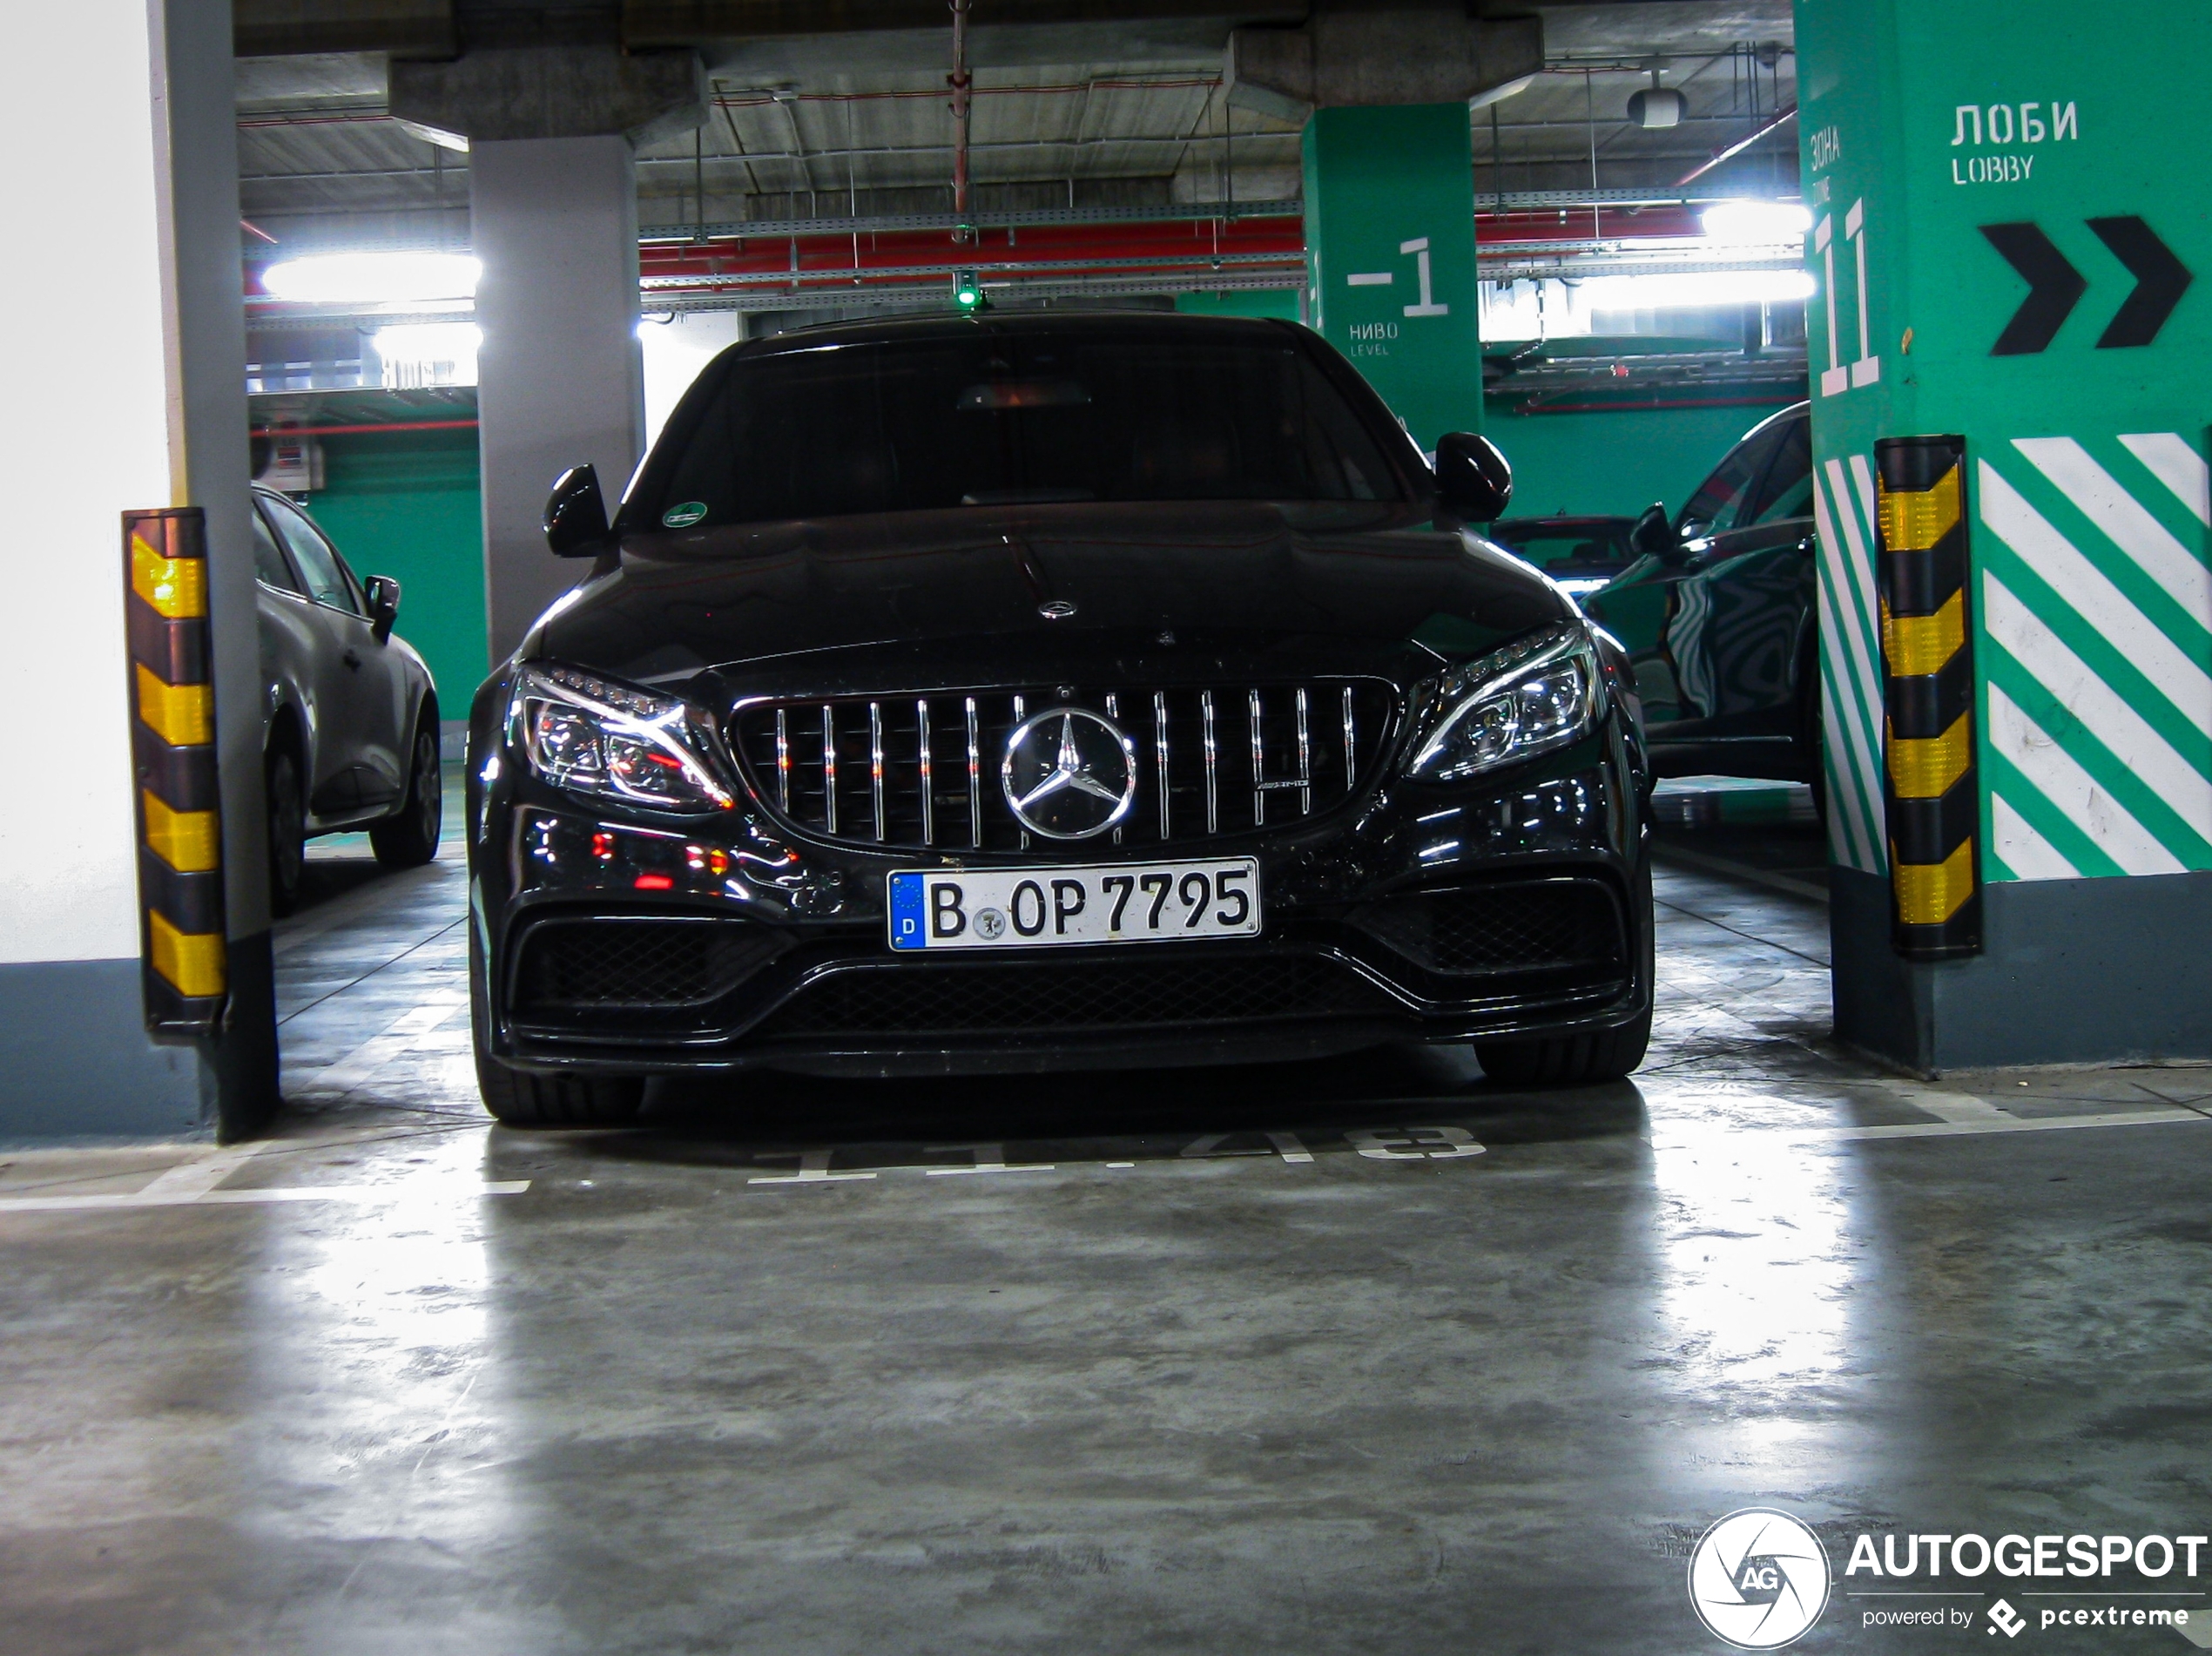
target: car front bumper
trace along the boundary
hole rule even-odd
[[[1465,785],[1420,787],[1393,777],[1335,811],[1284,828],[1192,842],[1190,859],[1248,855],[1258,860],[1264,927],[1258,938],[895,955],[887,945],[887,875],[951,859],[808,837],[745,805],[711,821],[633,813],[550,788],[504,747],[501,725],[480,700],[470,763],[471,963],[478,1038],[492,1058],[525,1069],[637,1074],[772,1067],[825,1074],[892,1076],[1285,1060],[1402,1041],[1450,1043],[1575,1034],[1616,1027],[1647,1014],[1652,990],[1643,777],[1619,713],[1576,746]],[[1095,850],[1060,855],[967,853],[965,866],[1024,867],[1096,859]]]

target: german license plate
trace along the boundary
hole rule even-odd
[[[1253,858],[1008,869],[899,871],[888,875],[889,932],[894,950],[1020,948],[1257,936],[1261,931],[1258,870]]]

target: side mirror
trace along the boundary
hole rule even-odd
[[[1668,563],[1680,562],[1681,546],[1663,504],[1656,503],[1643,510],[1631,530],[1629,537],[1629,548],[1639,556],[1652,556]]]
[[[1448,433],[1439,439],[1436,453],[1436,474],[1440,500],[1453,513],[1471,522],[1490,523],[1504,516],[1511,498],[1513,482],[1510,465],[1497,447],[1486,437],[1470,433]]]
[[[549,548],[555,556],[563,558],[597,557],[607,551],[610,530],[594,465],[585,464],[570,468],[556,480],[544,510],[543,525]]]
[[[374,636],[380,643],[388,640],[395,625],[401,599],[401,584],[394,578],[373,574],[363,581],[363,591]]]

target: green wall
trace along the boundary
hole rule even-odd
[[[442,716],[448,720],[464,717],[470,696],[489,672],[477,440],[475,429],[325,436],[325,486],[305,501],[360,575],[385,574],[399,579],[402,591],[397,632],[425,658],[438,687]]]
[[[1499,399],[1490,399],[1484,430],[1505,454],[1515,475],[1511,515],[1517,517],[1569,514],[1635,515],[1658,500],[1673,514],[1732,444],[1753,426],[1797,399],[1791,397],[1764,405],[1537,414],[1507,413]]]

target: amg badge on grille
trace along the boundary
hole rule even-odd
[[[1026,828],[1045,838],[1063,841],[1089,839],[1109,831],[1128,817],[1136,796],[1138,773],[1135,744],[1107,719],[1081,707],[1059,707],[1030,717],[1009,734],[1001,767],[1002,787],[1010,810]]]

